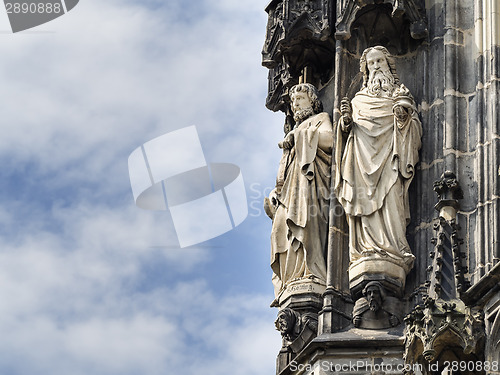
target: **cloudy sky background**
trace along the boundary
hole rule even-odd
[[[0,374],[75,375],[181,374],[248,375],[273,374],[281,339],[273,326],[276,311],[268,307],[273,297],[269,259],[270,221],[261,210],[264,191],[273,186],[280,153],[276,146],[282,135],[282,115],[269,112],[264,106],[267,89],[267,70],[259,65],[265,34],[267,0],[82,0],[71,12],[47,24],[16,34],[11,33],[6,13],[0,10],[0,72],[1,120],[0,155],[2,188],[0,192]],[[169,213],[139,210],[134,204],[128,176],[127,156],[137,147],[159,135],[195,124],[208,161],[232,163],[240,166],[247,189],[250,216],[241,225],[225,235],[193,247],[180,249]]]

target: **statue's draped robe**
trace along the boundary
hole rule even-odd
[[[324,112],[304,120],[294,131],[294,147],[290,150],[284,150],[278,175],[278,198],[279,204],[274,216],[271,237],[271,267],[273,271],[273,281],[276,297],[290,281],[303,278],[317,278],[326,284],[326,251],[328,232],[328,224],[331,166],[331,148],[333,144],[333,134],[332,125],[328,114]],[[327,140],[329,146],[325,151],[319,147],[319,137]]]
[[[410,219],[408,189],[415,173],[415,165],[418,161],[418,151],[421,145],[422,128],[415,108],[411,108],[407,121],[398,127],[392,109],[394,102],[393,98],[372,96],[365,89],[356,94],[352,101],[353,117],[352,128],[343,148],[343,137],[341,129],[344,125],[341,118],[338,129],[336,143],[336,169],[335,190],[337,198],[345,210],[349,226],[349,245],[351,266],[366,257],[386,259],[400,265],[408,272],[413,264],[414,257],[411,253],[406,237],[406,227]]]

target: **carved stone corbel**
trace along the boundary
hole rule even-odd
[[[283,347],[289,347],[293,353],[298,354],[317,334],[318,321],[317,314],[311,313],[305,313],[301,314],[290,308],[285,308],[279,311],[275,324],[277,330],[281,333],[283,341]]]
[[[288,307],[279,311],[275,323],[276,329],[282,334],[282,347],[278,356],[277,362],[278,366],[278,373],[292,361],[298,353],[299,353],[317,336],[318,328],[318,317],[316,313],[300,313]]]
[[[401,311],[401,301],[393,296],[388,296],[386,290],[380,282],[373,281],[368,283],[363,290],[363,297],[357,300],[354,306],[353,313],[353,323],[356,328],[373,329],[383,329],[397,326],[402,322]]]

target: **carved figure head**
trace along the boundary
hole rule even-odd
[[[285,309],[280,310],[276,319],[275,324],[276,329],[284,336],[290,336],[293,332],[297,322],[297,318],[296,314],[292,309],[288,308],[283,308]]]
[[[373,281],[367,284],[363,290],[363,294],[368,301],[370,310],[375,312],[381,309],[384,299],[385,301],[386,295],[385,290],[381,283]]]
[[[289,93],[291,104],[291,108],[294,114],[294,119],[296,123],[300,123],[312,115],[322,112],[323,108],[321,101],[319,99],[316,87],[308,83],[304,83],[293,86],[290,90]]]
[[[363,75],[363,87],[366,87],[371,94],[378,95],[384,92],[390,95],[399,84],[399,78],[396,72],[395,62],[393,57],[385,47],[381,46],[377,46],[368,48],[364,51],[360,60],[360,70]]]

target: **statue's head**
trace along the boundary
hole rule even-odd
[[[384,287],[382,286],[380,282],[372,281],[367,284],[363,290],[363,294],[368,302],[371,310],[375,312],[379,310],[382,306],[383,302],[385,299],[386,295]]]
[[[382,46],[376,46],[374,47],[369,47],[364,51],[360,60],[360,70],[363,75],[363,87],[366,87],[371,94],[376,95],[386,94],[391,95],[399,84],[399,78],[396,72],[396,68],[394,59],[387,49]]]
[[[295,326],[297,317],[293,310],[287,308],[283,308],[285,309],[280,310],[276,319],[275,324],[276,329],[281,332],[282,335],[286,335],[292,333]]]
[[[295,122],[300,123],[312,115],[322,112],[323,108],[318,96],[318,91],[314,85],[307,83],[301,83],[303,84],[298,84],[292,87],[289,92],[290,100]]]

